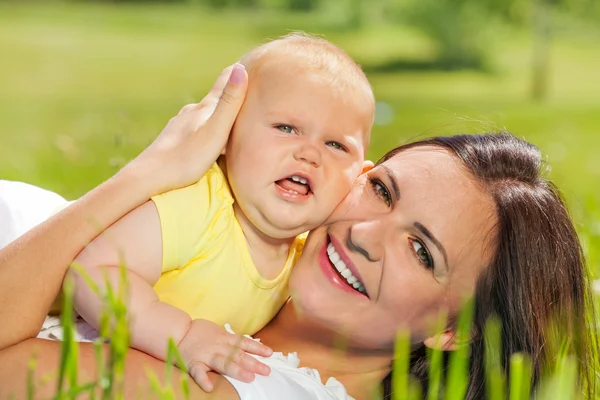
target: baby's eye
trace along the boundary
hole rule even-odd
[[[433,260],[429,252],[422,242],[418,240],[411,239],[410,241],[414,253],[418,261],[427,269],[432,270],[434,266]]]
[[[292,127],[288,125],[277,125],[276,128],[285,133],[291,134],[295,132],[295,129]]]
[[[326,145],[342,151],[347,152],[347,151],[346,147],[338,142],[333,141],[329,141],[325,143],[327,144]]]
[[[390,193],[385,185],[379,180],[375,178],[369,178],[370,184],[376,195],[384,201],[388,207],[391,206],[392,200]]]

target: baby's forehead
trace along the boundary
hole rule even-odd
[[[346,54],[334,47],[313,46],[308,48],[296,46],[285,46],[281,45],[269,47],[267,51],[260,52],[254,56],[250,55],[242,60],[245,64],[248,71],[250,82],[267,82],[277,77],[283,77],[297,81],[316,82],[326,87],[331,91],[338,92],[349,97],[359,98],[365,104],[369,104],[374,110],[374,96],[369,81],[360,67]]]
[[[251,79],[249,91],[258,91],[262,94],[270,94],[281,91],[283,96],[293,96],[301,91],[309,98],[319,98],[324,96],[332,102],[331,106],[342,105],[351,113],[355,113],[365,117],[369,126],[373,123],[375,105],[372,92],[368,82],[364,85],[352,80],[348,77],[344,77],[335,70],[318,68],[297,63],[287,60],[280,63],[270,63],[263,66]]]

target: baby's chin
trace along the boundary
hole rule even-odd
[[[293,238],[301,234],[310,230],[310,229],[295,225],[293,226],[278,225],[274,225],[268,224],[269,225],[256,226],[261,232],[269,237],[276,239],[284,239]]]
[[[311,221],[302,220],[304,221],[286,219],[278,216],[254,224],[263,234],[275,239],[280,239],[293,238],[299,235],[315,228],[321,225]]]

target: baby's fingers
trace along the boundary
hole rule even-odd
[[[213,386],[212,382],[208,378],[207,372],[211,370],[205,363],[199,362],[195,362],[188,366],[188,372],[189,374],[201,388],[203,390],[206,392],[210,392],[213,390]]]
[[[270,368],[266,365],[240,350],[238,350],[232,354],[225,356],[215,355],[213,367],[218,372],[244,382],[250,382],[254,380],[256,374],[267,376],[270,372]]]
[[[239,356],[237,362],[240,367],[255,374],[266,376],[270,374],[271,370],[267,365],[246,353],[243,353],[243,355]]]
[[[265,357],[269,357],[273,354],[273,350],[269,347],[255,340],[251,339],[247,337],[242,337],[241,343],[239,343],[239,347],[245,352]]]

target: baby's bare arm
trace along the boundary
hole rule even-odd
[[[93,326],[99,328],[103,303],[99,293],[105,292],[107,283],[116,291],[122,286],[122,268],[125,268],[127,297],[125,301],[131,336],[131,346],[164,361],[167,357],[167,339],[172,338],[177,343],[183,359],[196,381],[208,392],[213,388],[207,376],[207,371],[214,370],[247,382],[252,381],[256,372],[267,376],[270,369],[244,352],[267,356],[271,355],[271,350],[256,341],[226,332],[224,328],[208,321],[200,320],[191,321],[187,313],[171,305],[161,302],[153,287],[162,272],[162,239],[157,209],[152,202],[148,202],[125,216],[88,245],[75,260],[85,272],[76,273],[75,304],[76,311]],[[94,290],[84,279],[84,273],[98,289]]]
[[[123,299],[126,303],[130,325],[132,346],[162,360],[166,360],[167,342],[171,336],[176,343],[180,342],[190,327],[191,320],[187,313],[171,305],[161,302],[152,287],[160,277],[162,266],[162,241],[158,213],[153,203],[149,201],[128,214],[91,242],[78,256],[75,260],[99,289],[100,294],[104,292],[108,283],[116,292],[120,286],[121,274],[120,264],[124,266],[126,273],[126,289],[127,297]],[[99,328],[103,303],[97,292],[91,288],[80,273],[75,272],[76,281],[75,290],[75,307],[78,313],[95,328]]]

